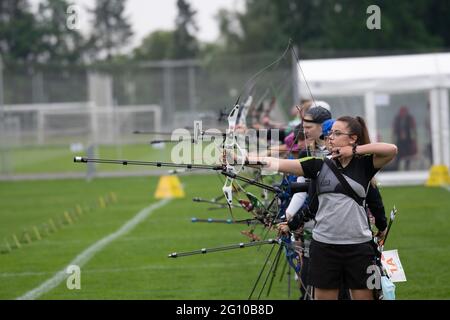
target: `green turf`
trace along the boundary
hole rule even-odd
[[[221,185],[214,175],[202,176],[185,176],[180,178],[187,194],[185,199],[172,200],[169,204],[157,210],[128,234],[116,240],[99,252],[85,265],[81,267],[81,290],[68,290],[64,280],[59,286],[43,295],[40,299],[247,299],[270,246],[265,246],[260,250],[249,248],[174,259],[166,258],[169,253],[237,243],[248,240],[239,232],[248,228],[241,225],[195,224],[189,221],[191,217],[205,218],[210,217],[229,218],[227,211],[206,211],[208,205],[193,203],[190,199],[195,196],[211,198],[219,194]],[[147,178],[97,179],[89,183],[82,180],[15,182],[0,182],[0,241],[14,233],[20,234],[23,230],[46,222],[49,218],[60,217],[64,211],[72,209],[77,205],[89,205],[93,208],[72,225],[67,225],[58,231],[6,254],[0,254],[0,299],[15,299],[39,285],[62,269],[80,253],[97,241],[116,231],[142,209],[157,201],[153,197],[158,178]],[[448,240],[450,199],[448,191],[438,188],[409,187],[381,189],[387,209],[394,204],[400,210],[385,249],[398,249],[408,281],[404,283],[397,283],[397,299],[446,299],[450,297],[449,244]],[[287,299],[287,281],[285,276],[280,283],[281,269],[279,269],[269,299]],[[98,206],[98,197],[107,194],[112,191],[118,195],[118,202],[103,209]],[[239,217],[247,217],[244,212],[234,211]],[[298,293],[292,292],[291,299],[297,299]]]
[[[400,211],[392,228],[385,250],[398,249],[399,253],[408,281],[404,283],[397,283],[397,295],[402,299],[450,299],[450,268],[450,243],[449,239],[450,221],[450,192],[442,188],[408,187],[401,188],[385,188],[382,193],[386,208],[390,208],[395,204]]]

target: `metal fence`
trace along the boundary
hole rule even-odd
[[[2,90],[5,105],[21,104],[83,102],[92,101],[97,89],[105,90],[104,83],[102,88],[97,87],[101,81],[91,82],[93,75],[100,75],[109,80],[111,101],[96,101],[98,105],[111,104],[115,106],[132,105],[160,105],[163,109],[163,118],[170,121],[173,113],[178,112],[217,111],[225,108],[229,110],[237,96],[244,88],[246,82],[251,76],[277,58],[277,54],[265,54],[217,57],[203,60],[158,61],[96,66],[97,67],[44,65],[24,65],[16,64],[4,66],[3,71],[4,84]],[[283,90],[287,90],[288,106],[292,103],[292,84],[285,82],[291,80],[291,58],[287,57],[285,61],[263,74],[263,78],[274,86],[284,86]]]
[[[296,84],[292,82],[292,60],[289,56],[278,64],[260,74],[257,78],[251,79],[253,75],[275,60],[280,54],[263,53],[249,56],[218,56],[201,60],[161,61],[90,66],[58,65],[35,65],[13,64],[4,65],[0,70],[0,173],[12,175],[26,171],[20,165],[25,159],[18,160],[19,154],[34,148],[33,156],[25,156],[43,162],[50,157],[51,151],[46,153],[46,147],[71,149],[73,145],[82,144],[88,146],[105,144],[117,145],[116,149],[132,142],[141,143],[146,142],[144,138],[131,135],[133,131],[170,131],[176,128],[192,127],[194,120],[202,120],[204,128],[223,128],[226,124],[223,119],[219,122],[220,112],[230,111],[238,96],[252,91],[261,104],[276,94],[279,108],[275,114],[281,121],[294,102]],[[139,108],[147,108],[145,116]],[[37,150],[42,150],[42,155],[37,155]]]

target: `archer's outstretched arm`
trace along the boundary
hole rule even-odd
[[[271,157],[259,157],[249,156],[247,160],[251,163],[261,162],[265,164],[263,168],[270,171],[286,173],[292,174],[298,176],[303,176],[304,174],[303,169],[298,159],[282,159]]]

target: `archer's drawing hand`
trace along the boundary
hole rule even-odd
[[[352,156],[352,147],[350,146],[345,146],[343,147],[335,147],[331,149],[332,156],[333,160],[335,158],[345,157],[344,158]]]

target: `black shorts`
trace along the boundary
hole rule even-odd
[[[371,242],[356,244],[341,245],[335,244],[328,244],[312,240],[310,247],[310,261],[308,279],[308,283],[314,287],[322,289],[339,289],[343,284],[345,288],[352,289],[367,289],[367,280],[373,273],[368,267],[374,265],[375,261],[375,249]]]

